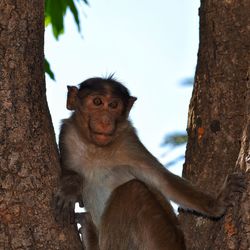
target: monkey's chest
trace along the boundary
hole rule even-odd
[[[85,183],[87,184],[84,189],[83,195],[83,199],[86,210],[90,213],[95,224],[98,228],[100,221],[100,219],[105,207],[105,205],[111,193],[111,190],[106,187],[107,186],[96,184],[98,183],[92,184],[94,183]]]
[[[83,193],[83,199],[86,209],[86,210],[90,212],[94,222],[97,227],[99,226],[101,217],[104,211],[107,202],[113,190],[117,187],[125,183],[134,178],[126,169],[126,168],[118,166],[114,168],[105,168],[99,169],[98,173],[95,173],[91,175],[85,175],[85,183]]]

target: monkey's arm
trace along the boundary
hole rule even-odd
[[[149,186],[151,186],[161,192],[164,196],[166,198],[179,204],[184,208],[196,211],[211,217],[219,217],[223,215],[227,207],[232,201],[229,196],[235,192],[242,192],[245,187],[244,179],[240,174],[235,174],[227,177],[219,193],[216,197],[205,193],[185,179],[173,174],[164,167],[141,143],[137,137],[135,135],[127,137],[126,143],[135,146],[131,150],[127,151],[127,156],[130,173],[136,178],[142,181]],[[129,149],[128,144],[124,148]]]
[[[73,171],[65,169],[62,169],[62,176],[60,181],[59,186],[54,198],[54,203],[56,214],[56,218],[60,217],[64,221],[70,221],[70,223],[74,223],[74,207],[76,202],[79,202],[79,206],[83,206],[82,199],[82,195],[83,179],[80,175]]]
[[[166,198],[171,200],[179,204],[184,208],[197,211],[210,217],[219,217],[223,215],[228,207],[232,201],[230,195],[235,192],[242,192],[245,188],[244,179],[241,175],[235,174],[227,177],[217,197],[214,197],[201,191],[198,187],[193,186],[191,183],[184,179],[171,173],[158,163],[154,163],[154,164],[150,166],[145,162],[141,164],[140,168],[132,168],[131,170],[138,179],[160,191]]]
[[[72,224],[74,221],[74,207],[76,202],[79,202],[80,206],[83,206],[82,201],[83,177],[72,168],[73,160],[69,157],[71,156],[70,151],[72,148],[73,143],[66,136],[70,133],[66,132],[71,128],[68,123],[68,120],[64,120],[62,125],[61,130],[59,137],[60,161],[62,171],[57,192],[56,193],[54,199],[54,205],[56,212],[56,218],[59,217],[64,221],[69,219]]]

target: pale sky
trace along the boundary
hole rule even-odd
[[[140,138],[145,145],[162,163],[166,163],[179,153],[184,153],[185,147],[181,148],[177,151],[162,157],[166,149],[160,146],[166,133],[177,131],[182,131],[186,129],[188,107],[191,95],[192,88],[183,86],[179,83],[184,79],[194,76],[197,58],[198,42],[198,14],[199,0],[177,0],[173,1],[167,0],[157,0],[153,1],[145,0],[89,0],[90,6],[83,6],[80,11],[82,34],[78,32],[71,13],[67,13],[65,24],[65,34],[60,37],[58,42],[54,39],[50,28],[46,28],[45,41],[45,54],[51,65],[56,77],[56,83],[46,77],[48,100],[55,130],[57,135],[61,119],[68,117],[65,105],[66,101],[66,86],[78,84],[89,77],[102,76],[115,72],[116,78],[129,88],[132,94],[138,98],[131,113],[131,119],[138,132]]]

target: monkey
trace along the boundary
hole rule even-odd
[[[203,192],[188,181],[170,172],[147,150],[138,137],[135,129],[129,119],[129,114],[132,107],[137,98],[130,95],[129,90],[122,84],[112,77],[104,78],[97,77],[85,80],[78,87],[68,85],[67,108],[73,112],[68,119],[63,120],[59,137],[59,144],[62,173],[61,183],[56,196],[56,208],[57,212],[72,210],[73,204],[78,201],[82,202],[91,217],[100,246],[100,250],[109,249],[125,250],[127,245],[131,250],[166,249],[184,249],[183,236],[180,231],[178,222],[169,202],[171,200],[188,210],[193,210],[205,216],[216,218],[223,216],[231,201],[229,197],[233,192],[242,192],[244,187],[242,175],[235,174],[226,179],[222,188],[216,197]],[[129,205],[135,211],[142,207],[143,202],[152,204],[152,215],[156,210],[156,216],[152,216],[151,220],[147,223],[148,218],[139,219],[139,212],[126,214]],[[120,216],[125,225],[125,231],[131,235],[127,238],[132,242],[125,244],[116,232],[121,225],[112,219]],[[161,219],[161,231],[164,235],[161,240],[159,230],[154,231],[153,218],[159,216]],[[152,244],[156,244],[161,241],[161,246],[151,248]],[[172,241],[173,234],[178,240]],[[141,214],[151,214],[145,210]],[[154,243],[149,243],[148,236]],[[138,228],[143,219],[142,227]],[[108,233],[105,228],[111,228]],[[132,202],[126,203],[131,198]],[[117,235],[115,239],[112,235]]]

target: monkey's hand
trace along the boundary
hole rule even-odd
[[[235,205],[235,201],[234,196],[235,198],[235,193],[243,193],[246,188],[245,178],[244,178],[243,174],[239,173],[234,173],[227,176],[221,189],[214,205],[214,208],[213,215],[218,218],[224,215],[228,207]]]
[[[83,182],[82,177],[75,173],[70,172],[62,176],[59,186],[58,190],[54,196],[53,203],[55,210],[55,220],[60,221],[68,223],[68,222],[73,223],[75,222],[75,215],[74,211],[75,203],[78,202],[81,207],[83,207],[82,196],[82,190]]]

